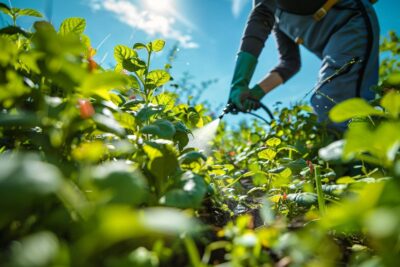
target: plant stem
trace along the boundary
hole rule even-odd
[[[318,199],[318,204],[320,213],[322,216],[325,215],[326,211],[326,208],[324,195],[322,189],[321,179],[319,166],[315,166],[314,172],[315,174],[315,180],[317,193]]]

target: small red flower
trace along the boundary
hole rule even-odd
[[[314,167],[311,161],[309,160],[306,161],[306,162],[310,170],[310,172],[312,175],[314,171]]]
[[[227,154],[229,154],[229,156],[233,157],[237,154],[236,153],[235,151],[231,151]]]
[[[80,114],[81,118],[86,119],[90,118],[91,117],[95,114],[95,111],[90,101],[82,99],[78,100],[78,101],[80,112]]]
[[[135,100],[136,99],[136,95],[132,95],[130,96],[129,97],[130,100]]]
[[[287,194],[285,191],[282,196],[283,201],[284,200],[287,200]]]

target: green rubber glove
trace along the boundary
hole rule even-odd
[[[243,94],[243,98],[244,96],[245,98],[243,105],[243,106],[247,108],[247,110],[258,110],[256,109],[260,108],[260,101],[265,95],[266,94],[261,87],[257,84],[251,89]]]
[[[250,90],[248,86],[253,75],[257,64],[257,58],[251,54],[246,52],[240,52],[237,57],[236,64],[233,77],[231,84],[231,89],[229,98],[229,102],[234,104],[240,111],[245,111],[249,110],[248,104],[246,100]]]

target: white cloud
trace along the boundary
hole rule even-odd
[[[151,36],[156,36],[158,35],[165,39],[170,39],[178,41],[183,48],[197,48],[198,44],[194,42],[191,35],[182,33],[181,31],[176,29],[176,21],[182,21],[181,17],[178,18],[170,15],[165,15],[149,11],[145,9],[139,8],[135,4],[128,0],[91,0],[91,6],[93,10],[99,10],[103,9],[112,13],[116,16],[119,21],[130,26],[131,27],[142,31]]]
[[[235,17],[238,17],[242,11],[243,9],[249,1],[250,0],[231,0],[232,4],[232,12]]]

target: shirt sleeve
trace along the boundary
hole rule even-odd
[[[272,72],[276,72],[280,75],[284,82],[288,80],[293,76],[300,70],[301,64],[301,60],[300,56],[299,45],[297,44],[284,33],[276,26],[273,29],[277,44],[279,56],[279,63],[275,68],[270,71]]]
[[[243,35],[241,44],[240,51],[248,52],[258,58],[264,46],[266,40],[271,32],[275,22],[275,16],[276,4],[275,0],[254,0],[254,6],[248,19],[246,27]]]

